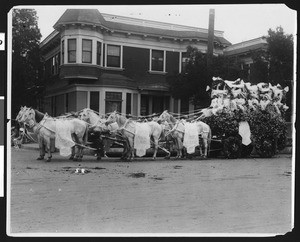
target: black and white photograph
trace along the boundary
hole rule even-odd
[[[21,5],[13,7],[7,14],[8,29],[7,38],[8,77],[7,88],[7,151],[6,175],[7,207],[6,230],[7,236],[18,237],[84,236],[107,237],[238,237],[271,237],[285,235],[294,229],[295,183],[295,152],[297,11],[284,4],[242,4],[90,5]]]

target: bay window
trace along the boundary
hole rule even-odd
[[[82,63],[92,63],[92,40],[83,39],[82,42]]]
[[[76,63],[76,39],[68,39],[68,63]]]
[[[105,113],[109,113],[115,111],[121,112],[122,98],[122,92],[106,92],[105,99]]]
[[[97,61],[96,59],[97,63],[96,61],[97,65],[100,65],[101,63],[101,42],[98,42],[97,40],[97,59],[96,57]]]

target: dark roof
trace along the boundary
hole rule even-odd
[[[59,25],[63,24],[76,23],[82,23],[98,25],[103,25],[107,22],[106,21],[97,9],[67,9],[64,13],[54,25],[53,27],[55,28]]]
[[[67,9],[65,12],[55,24],[53,27],[56,28],[60,25],[74,23],[84,23],[99,26],[105,27],[111,30],[116,31],[121,31],[148,35],[152,35],[163,36],[173,38],[196,38],[208,40],[208,33],[206,33],[195,31],[183,31],[163,29],[158,28],[141,26],[109,21],[106,21],[99,11],[96,9]],[[231,45],[231,43],[224,38],[215,36],[215,41],[219,42],[225,45]]]

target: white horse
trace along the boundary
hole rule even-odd
[[[128,138],[129,144],[129,159],[132,159],[134,155],[134,139],[136,128],[136,122],[130,119],[128,119],[124,116],[119,114],[115,111],[111,113],[107,119],[106,124],[108,125],[115,122],[117,123],[119,128],[124,135]],[[154,150],[153,159],[156,159],[156,156],[158,148],[158,142],[162,132],[162,128],[157,122],[151,121],[149,122],[145,122],[149,125],[150,131],[150,137],[152,137],[154,141]]]
[[[166,121],[168,122],[172,129],[170,132],[175,139],[178,152],[177,157],[177,158],[181,158],[182,156],[183,142],[184,134],[185,130],[184,123],[178,120],[168,113],[168,111],[165,111],[160,115],[159,120]],[[209,126],[205,123],[201,121],[196,121],[197,131],[201,141],[199,147],[200,145],[200,156],[204,156],[204,158],[207,158],[210,146],[211,140],[211,130]],[[202,153],[202,149],[204,146],[204,154]]]
[[[94,110],[87,108],[86,108],[78,112],[78,117],[88,123],[89,127],[89,131],[95,133],[98,137],[99,141],[103,141],[104,151],[104,156],[106,156],[106,153],[115,141],[118,141],[118,143],[122,143],[124,150],[121,159],[124,159],[128,149],[128,143],[127,138],[122,135],[118,132],[119,127],[117,123],[115,122],[108,125],[105,125],[106,120],[104,114],[103,116],[98,115]],[[97,148],[97,160],[100,160],[101,158],[100,154],[99,147],[94,147]],[[101,134],[105,134],[105,138],[103,140],[100,136]]]
[[[59,135],[57,127],[57,123],[59,119],[56,119],[42,113],[37,110],[31,108],[27,108],[19,119],[20,122],[24,123],[34,130],[34,132],[38,134],[40,152],[40,156],[38,160],[44,159],[45,151],[45,146],[48,152],[48,156],[47,161],[51,161],[52,156],[51,153],[51,140],[53,141]],[[88,128],[85,122],[76,118],[66,119],[65,118],[64,122],[68,128],[66,135],[70,135],[75,142],[76,147],[77,145],[78,151],[75,156],[75,146],[72,147],[72,153],[70,159],[77,160],[81,160],[83,156],[83,149],[87,141]]]

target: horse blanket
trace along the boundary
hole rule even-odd
[[[71,136],[71,127],[72,126],[68,125],[68,120],[56,120],[55,122],[56,126],[55,135],[55,147],[59,149],[60,153],[60,155],[65,156],[67,156],[71,154],[71,146],[72,148],[75,144]]]
[[[134,140],[134,147],[136,150],[136,155],[140,157],[145,155],[148,148],[150,148],[150,128],[148,124],[146,123],[136,123],[136,126]]]
[[[184,135],[183,146],[187,148],[187,153],[190,154],[191,154],[195,152],[195,147],[198,146],[199,146],[199,140],[197,128],[197,124],[195,123],[187,123],[189,122],[185,123],[185,131]]]

